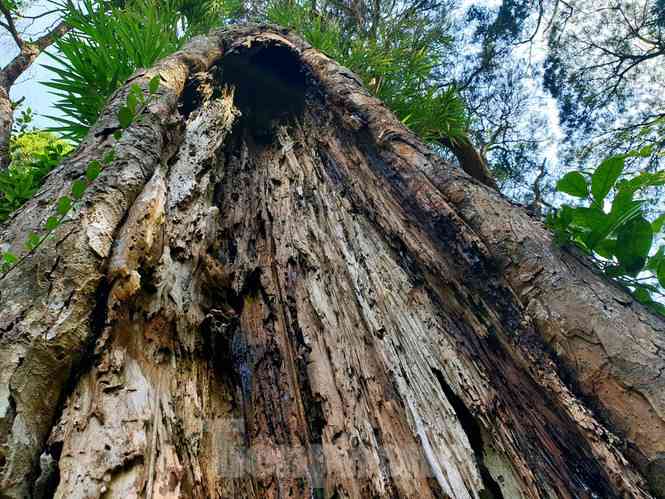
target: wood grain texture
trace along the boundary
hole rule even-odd
[[[142,83],[158,72],[165,78],[164,94],[147,122],[132,128],[117,161],[85,199],[80,220],[64,226],[45,251],[0,284],[0,378],[7,387],[0,394],[1,491],[8,497],[296,497],[601,498],[662,496],[663,406],[659,393],[664,324],[592,272],[579,260],[554,248],[544,228],[490,189],[443,163],[362,88],[356,77],[288,32],[269,26],[246,26],[211,34],[136,78]],[[44,190],[3,229],[3,241],[36,221],[45,208],[39,203],[103,149],[123,89],[76,156],[54,174]]]

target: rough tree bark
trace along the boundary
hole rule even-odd
[[[157,73],[163,77],[161,96],[141,123],[133,125],[117,145],[117,159],[88,190],[76,217],[62,226],[44,248],[0,282],[0,489],[3,497],[337,497],[564,498],[665,497],[665,324],[589,268],[584,261],[555,247],[544,227],[498,193],[441,161],[360,85],[355,76],[283,29],[249,25],[195,39],[183,50],[130,80],[143,85]],[[128,92],[121,89],[77,153],[51,174],[43,190],[2,228],[0,239],[20,246],[26,234],[51,212],[49,203],[111,145],[116,112]]]

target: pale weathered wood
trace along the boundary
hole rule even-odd
[[[135,78],[142,83],[158,72],[165,78],[164,94],[145,123],[133,127],[119,147],[119,158],[87,195],[79,217],[64,227],[45,250],[0,283],[1,404],[2,490],[7,496],[106,497],[388,497],[515,498],[658,497],[664,438],[662,393],[663,323],[588,269],[582,261],[555,248],[541,226],[490,189],[443,163],[362,88],[356,77],[285,30],[249,25],[212,34]],[[75,157],[52,175],[43,191],[3,229],[2,240],[10,240],[47,214],[42,203],[104,148],[124,89]]]

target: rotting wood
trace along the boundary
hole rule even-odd
[[[651,497],[665,494],[659,481],[664,442],[663,349],[665,325],[576,259],[555,248],[541,226],[496,193],[442,162],[363,89],[355,76],[284,29],[248,25],[201,38],[132,81],[144,84],[157,72],[165,78],[163,94],[144,123],[134,126],[119,147],[119,158],[87,194],[79,220],[65,225],[39,255],[0,284],[0,387],[1,490],[8,498],[50,492],[57,497],[408,497],[505,498]],[[116,125],[113,117],[127,90],[122,89],[77,154],[52,175],[44,190],[2,229],[2,241],[25,232],[44,217],[44,203],[103,149]],[[288,100],[255,110],[241,87]],[[251,81],[218,68],[228,57]]]

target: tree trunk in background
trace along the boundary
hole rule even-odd
[[[11,101],[8,94],[8,92],[0,83],[0,172],[8,166],[10,158],[9,149],[11,133],[13,122],[13,111]]]
[[[439,160],[362,88],[355,76],[284,30],[250,25],[195,39],[183,50],[130,80],[144,86],[155,73],[163,76],[162,94],[141,123],[131,126],[116,148],[118,159],[89,187],[79,212],[38,253],[0,282],[0,496],[9,497],[109,498],[114,497],[336,497],[566,498],[665,497],[665,324],[573,256],[554,247],[545,228],[492,190]],[[0,240],[22,244],[25,235],[50,213],[50,204],[111,145],[117,110],[128,92],[121,89],[77,153],[51,175],[44,189],[2,228]]]
[[[19,53],[0,70],[0,171],[8,167],[10,163],[10,143],[14,111],[9,94],[12,87],[21,75],[27,71],[41,53],[69,31],[70,27],[64,21],[60,21],[47,32],[35,40],[24,40],[14,25],[13,15],[1,1],[0,8],[7,24],[2,27],[11,32],[16,43]]]

